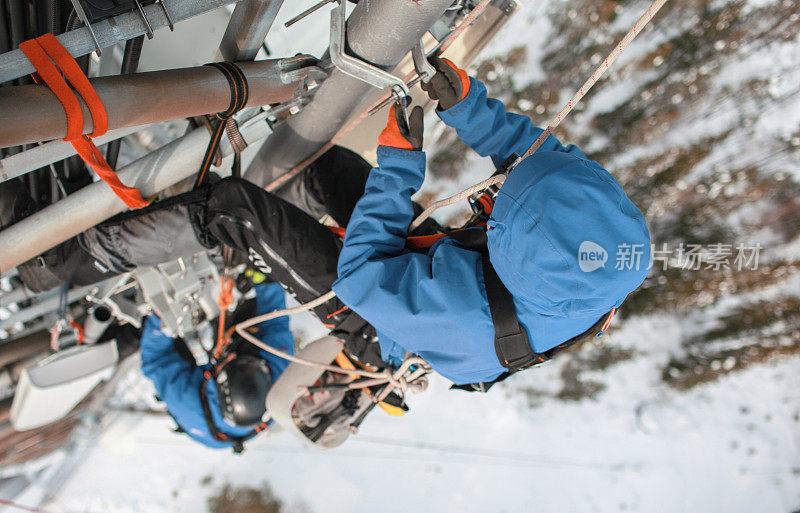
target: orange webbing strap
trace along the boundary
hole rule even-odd
[[[129,208],[140,208],[146,206],[149,202],[143,198],[137,189],[124,185],[99,151],[90,138],[99,136],[105,133],[108,127],[107,114],[101,100],[85,75],[69,53],[52,34],[46,34],[35,39],[22,42],[19,46],[38,72],[32,75],[35,82],[47,85],[56,96],[64,108],[67,120],[67,133],[64,140],[70,142],[78,154]],[[88,107],[91,115],[94,129],[89,136],[83,135],[83,115],[80,102],[67,81],[80,95]]]
[[[406,248],[414,250],[423,250],[432,247],[436,242],[445,237],[450,235],[446,233],[417,236],[411,236],[406,238]],[[346,233],[345,228],[331,226],[327,226],[328,229],[341,238],[344,238]],[[460,228],[462,229],[452,230],[454,232],[465,230],[467,228]]]

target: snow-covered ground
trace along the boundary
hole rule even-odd
[[[532,409],[522,396],[495,389],[485,396],[448,390],[446,381],[437,378],[428,392],[411,398],[412,413],[399,419],[376,412],[364,422],[361,432],[336,451],[322,452],[306,448],[285,432],[254,444],[241,456],[206,449],[170,431],[171,421],[163,417],[121,416],[106,432],[48,509],[57,512],[173,512],[204,511],[205,500],[221,482],[257,486],[266,480],[286,502],[303,501],[313,512],[403,511],[470,512],[619,512],[737,512],[788,513],[800,507],[800,359],[793,359],[753,367],[681,394],[660,383],[658,367],[669,355],[668,342],[676,340],[676,326],[656,320],[630,322],[605,343],[635,348],[639,356],[595,376],[608,386],[596,399],[567,404],[548,398]],[[546,368],[520,375],[513,383],[546,388],[556,371]],[[210,486],[200,485],[204,477],[214,476]]]
[[[797,293],[797,278],[725,298],[708,308],[688,315],[671,312],[636,315],[622,321],[602,340],[606,348],[628,351],[628,356],[599,370],[581,369],[581,379],[595,383],[599,390],[576,401],[557,398],[570,363],[566,358],[518,375],[484,395],[450,391],[444,379],[436,378],[427,392],[410,398],[411,413],[399,420],[376,411],[364,422],[360,433],[338,449],[324,453],[306,448],[286,433],[254,441],[242,456],[209,450],[171,431],[168,417],[117,413],[82,455],[83,462],[45,508],[55,513],[196,512],[206,509],[206,501],[224,482],[257,487],[266,480],[292,510],[325,513],[364,511],[393,512],[663,512],[788,513],[800,510],[800,358],[796,355],[770,359],[683,391],[661,378],[668,361],[683,354],[685,339],[705,332],[726,312],[749,301]],[[690,115],[683,115],[665,136],[614,155],[608,163],[611,172],[669,148],[686,146],[735,126],[741,111],[731,110],[752,100],[740,95],[715,103],[726,87],[735,89],[745,79],[766,79],[774,102],[760,114],[756,103],[745,127],[710,152],[689,177],[694,180],[718,167],[721,161],[762,162],[765,167],[786,161],[765,161],[762,148],[746,143],[749,134],[784,136],[800,133],[800,96],[795,94],[800,40],[795,36],[752,51],[747,57],[727,61],[710,86],[708,97],[697,99]],[[561,0],[529,0],[486,50],[484,58],[501,57],[522,44],[527,48],[525,63],[512,76],[515,89],[548,77],[540,63],[556,38],[548,14]],[[595,94],[569,128],[572,134],[592,136],[593,117],[639,97],[640,87],[656,75],[634,63],[679,32],[679,25],[658,26],[652,29],[619,60],[620,73]],[[439,194],[473,184],[492,170],[489,161],[470,155],[455,180],[428,178],[425,189]],[[608,30],[623,31],[638,17],[640,2],[622,11]],[[309,317],[293,320],[293,328],[307,339],[321,332]],[[147,382],[133,374],[126,383],[133,398],[148,396]],[[292,32],[277,28],[269,45],[276,52],[293,41]],[[772,259],[797,260],[797,240],[772,252]],[[435,117],[427,117],[430,155],[437,151]],[[20,501],[34,505],[42,491],[33,490]],[[726,358],[715,365],[728,372],[735,361]],[[591,149],[602,150],[607,140],[595,136]],[[280,14],[286,18],[303,9],[294,5]],[[750,9],[776,3],[760,0],[747,4]],[[782,166],[786,174],[800,173],[800,166]],[[600,41],[609,36],[592,29],[591,37]],[[726,347],[745,342],[723,339]],[[439,215],[444,220],[462,205]]]

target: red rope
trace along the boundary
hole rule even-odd
[[[149,204],[137,189],[124,185],[115,172],[109,165],[90,138],[99,136],[105,133],[108,127],[108,118],[104,105],[89,81],[70,54],[52,34],[46,34],[35,39],[22,42],[19,47],[38,71],[32,75],[36,83],[47,85],[61,103],[66,114],[67,124],[66,141],[70,142],[78,154],[129,208],[140,208]],[[94,130],[89,136],[83,135],[83,114],[80,102],[72,87],[78,92],[88,107],[92,119]]]

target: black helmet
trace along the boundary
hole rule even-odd
[[[266,410],[266,397],[273,382],[272,375],[265,361],[258,357],[250,355],[241,355],[233,358],[223,366],[217,374],[216,381],[219,394],[219,405],[223,418],[230,424],[242,427],[251,427],[260,423]]]

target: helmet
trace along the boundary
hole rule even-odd
[[[233,358],[222,366],[216,377],[216,381],[219,398],[219,407],[224,420],[232,425],[243,427],[251,427],[260,423],[266,410],[266,397],[273,382],[271,371],[264,360],[258,357],[250,355],[241,355]]]

